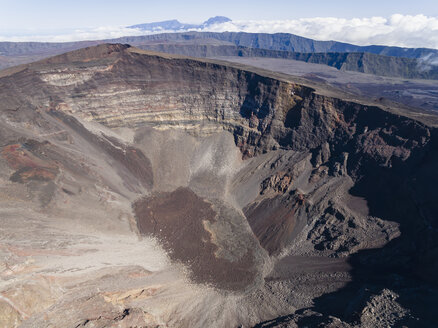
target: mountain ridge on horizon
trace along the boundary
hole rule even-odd
[[[436,58],[438,58],[438,50],[425,48],[406,48],[374,45],[362,46],[334,41],[320,41],[287,33],[269,34],[265,33],[229,32],[201,32],[192,31],[176,33],[164,33],[122,37],[113,39],[59,43],[27,42],[0,42],[0,69],[28,63],[37,60],[85,47],[105,43],[126,43],[140,48],[170,53],[176,53],[194,57],[241,56],[287,58],[323,64],[339,68],[346,67],[350,70],[375,74],[384,66],[391,62],[390,67],[378,75],[408,78],[422,78],[435,79],[436,73]],[[366,62],[362,56],[352,54],[369,53],[379,56],[365,56]],[[227,18],[213,17],[204,23],[214,21]],[[401,67],[408,62],[409,70]],[[320,53],[316,57],[312,55]]]
[[[199,24],[181,23],[179,20],[175,19],[160,21],[156,22],[144,23],[127,26],[127,28],[138,29],[145,31],[154,32],[163,30],[186,31],[190,29],[203,28],[216,24],[219,24],[231,21],[231,19],[227,17],[223,16],[214,16]]]
[[[371,44],[364,46],[332,40],[317,40],[290,33],[262,33],[240,32],[210,32],[189,31],[185,32],[166,32],[155,34],[149,34],[133,36],[124,36],[116,38],[90,40],[59,42],[49,42],[27,41],[20,42],[10,41],[0,41],[0,56],[19,56],[29,54],[39,54],[57,48],[71,49],[75,45],[82,45],[85,47],[93,44],[104,43],[132,43],[133,46],[138,42],[169,40],[168,41],[179,41],[215,39],[221,42],[233,43],[238,46],[274,50],[306,53],[329,52],[365,52],[382,55],[407,58],[421,58],[431,54],[438,55],[438,49],[422,47],[422,48],[403,47]],[[30,45],[29,49],[25,49],[26,45]]]

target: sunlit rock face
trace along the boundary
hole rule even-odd
[[[433,322],[434,318],[416,310],[408,296],[411,284],[421,281],[429,292],[424,299],[435,293],[428,284],[436,275],[436,267],[430,265],[436,258],[435,234],[437,211],[434,188],[438,179],[435,168],[438,160],[435,128],[381,108],[344,100],[342,93],[327,95],[288,79],[210,61],[140,51],[126,45],[107,44],[71,52],[4,73],[0,79],[0,180],[0,210],[2,221],[1,256],[0,321],[7,326],[40,327],[120,326],[213,327],[295,324],[345,325],[375,323],[368,313],[379,311],[388,323],[413,322],[419,318]],[[347,310],[342,300],[355,299]],[[388,312],[389,308],[401,315],[395,316]]]

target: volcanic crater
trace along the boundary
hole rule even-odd
[[[123,327],[137,326],[206,327],[308,325],[380,325],[366,313],[379,310],[388,322],[408,324],[420,319],[433,325],[437,320],[413,301],[420,294],[427,300],[437,295],[434,284],[437,243],[436,235],[438,211],[436,196],[438,153],[436,128],[394,108],[347,98],[340,90],[307,84],[290,76],[218,61],[150,52],[119,44],[104,44],[68,53],[3,72],[0,78],[0,138],[2,142],[0,166],[2,212],[10,233],[2,239],[1,250],[9,258],[8,266],[16,268],[16,278],[5,283],[0,301],[6,310],[0,319],[18,322],[24,327],[50,327],[67,321],[72,327],[118,323]],[[34,300],[44,298],[44,304],[21,310],[22,295]],[[374,305],[376,298],[398,310],[397,318]],[[39,291],[28,286],[27,279],[38,279]],[[53,254],[49,260],[37,254]],[[25,223],[33,230],[23,232]],[[24,254],[33,254],[33,262]]]

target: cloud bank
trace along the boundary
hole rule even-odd
[[[137,29],[129,28],[122,26],[103,26],[101,27],[93,28],[73,29],[54,34],[48,32],[42,33],[25,31],[20,33],[5,35],[0,35],[0,41],[25,42],[33,41],[42,42],[68,42],[75,41],[94,40],[111,39],[126,36],[133,36],[146,34]]]
[[[306,18],[293,20],[271,21],[234,21],[212,26],[208,30],[220,32],[227,31],[261,32],[272,33],[286,32],[318,40],[332,40],[362,45],[378,44],[395,46],[419,48],[418,47],[438,48],[438,17],[428,17],[424,15],[418,15],[414,16],[395,14],[388,18],[380,17],[346,19],[342,18]]]
[[[357,18],[349,19],[324,17],[306,18],[291,20],[234,21],[213,25],[203,29],[197,29],[197,31],[212,31],[216,32],[233,31],[273,33],[290,33],[318,40],[332,40],[362,45],[376,44],[416,48],[423,47],[438,49],[438,17],[430,17],[423,15],[405,15],[395,14],[387,18],[383,17]],[[146,34],[140,30],[123,27],[100,27],[88,29],[76,30],[67,33],[52,35],[40,35],[0,36],[0,41],[54,41],[54,42],[104,39]],[[163,30],[162,32],[173,32]]]

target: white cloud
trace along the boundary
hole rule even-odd
[[[18,34],[7,36],[0,35],[0,41],[8,41],[23,42],[28,41],[51,42],[66,42],[73,41],[96,40],[116,38],[124,36],[132,36],[145,34],[138,29],[134,29],[121,26],[104,26],[102,27],[92,28],[76,29],[68,31],[63,31],[57,34],[55,34],[48,32],[45,33],[25,32]]]
[[[407,47],[421,47],[438,48],[438,17],[428,17],[424,15],[418,15],[414,16],[395,14],[388,18],[380,17],[346,19],[325,17],[307,18],[293,20],[271,21],[235,21],[213,26],[207,30],[220,32],[226,31],[263,32],[270,33],[278,33],[283,32],[290,33],[318,40],[332,40],[362,45],[378,44]]]
[[[410,47],[419,47],[438,48],[438,17],[430,17],[423,15],[406,15],[394,14],[388,18],[382,17],[356,18],[351,19],[328,17],[307,18],[291,20],[238,21],[227,22],[210,26],[202,31],[214,31],[218,32],[229,31],[276,33],[282,32],[295,34],[318,40],[332,40],[362,45],[377,44]],[[79,30],[73,30],[66,33],[37,35],[31,34],[8,36],[0,36],[0,41],[71,41],[104,39],[145,34],[140,30],[123,27],[113,27],[109,26]],[[163,32],[173,32],[171,31],[159,31]]]
[[[419,59],[418,64],[419,69],[423,71],[428,71],[432,69],[434,65],[435,66],[438,66],[438,55],[435,55],[431,53]]]

